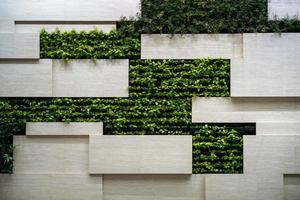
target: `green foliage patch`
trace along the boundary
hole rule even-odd
[[[62,121],[66,122],[73,121],[102,121],[105,125],[105,134],[169,134],[194,135],[194,173],[201,173],[214,172],[239,173],[242,169],[242,136],[241,131],[234,131],[232,127],[195,125],[191,124],[191,96],[229,96],[229,85],[230,69],[228,60],[219,60],[204,59],[200,60],[130,60],[129,83],[129,98],[0,98],[0,115],[1,123],[7,126],[6,130],[1,131],[1,151],[11,156],[11,143],[7,139],[11,141],[11,134],[24,134],[26,121]],[[11,162],[4,164],[4,157],[2,152],[0,160],[2,172],[11,170]],[[9,137],[2,137],[9,132]]]

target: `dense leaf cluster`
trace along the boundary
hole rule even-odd
[[[141,33],[231,33],[254,32],[300,32],[300,21],[293,19],[274,20],[269,21],[267,11],[267,0],[185,0],[142,0],[142,13],[135,22],[129,22],[125,20],[120,23],[121,30],[129,28]]]
[[[40,57],[43,58],[66,59],[72,58],[73,59],[80,59],[93,58],[97,59],[104,58],[140,58],[140,37],[138,33],[128,32],[128,30],[124,31],[112,31],[108,33],[104,33],[101,31],[96,29],[87,32],[83,31],[78,32],[74,30],[71,31],[61,32],[59,30],[49,33],[44,30],[41,31],[40,36]]]
[[[194,135],[194,173],[215,172],[227,172],[234,173],[241,172],[242,168],[242,151],[241,134],[231,128],[227,128],[218,126],[212,126],[192,125],[191,120],[191,96],[229,96],[229,81],[230,69],[228,60],[215,60],[204,59],[200,60],[131,60],[129,73],[130,79],[129,98],[0,98],[0,116],[1,122],[9,126],[1,135],[6,133],[13,134],[24,133],[25,121],[102,121],[105,125],[105,134],[190,134]],[[11,145],[1,137],[1,152],[11,155]],[[6,166],[2,155],[0,169],[3,171],[11,169],[11,163]],[[224,167],[220,164],[224,162]]]

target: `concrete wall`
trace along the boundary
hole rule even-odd
[[[269,20],[280,19],[288,17],[291,18],[298,18],[299,20],[300,8],[300,1],[298,0],[268,0],[268,16]]]

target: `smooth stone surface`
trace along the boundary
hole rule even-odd
[[[40,174],[39,175],[35,174],[0,174],[0,198],[4,200],[84,200],[102,200],[102,177],[100,176],[79,175],[73,174],[69,175],[65,174],[58,175]]]
[[[231,60],[231,96],[234,97],[300,97],[300,33],[262,33],[260,34],[243,34],[243,58],[238,58]]]
[[[89,152],[89,165],[91,174],[192,174],[192,136],[188,135],[184,136],[168,135],[134,136],[125,135],[127,136],[114,136],[112,135],[102,136],[90,135]]]
[[[14,150],[14,166],[13,170],[14,174],[89,174],[88,166],[89,160],[88,161],[89,151],[89,140],[87,136],[72,136],[74,137],[66,136],[55,137],[47,136],[40,137],[36,136],[14,136],[14,144],[16,147]]]
[[[66,61],[60,60],[53,60],[53,97],[128,97],[129,93],[128,91],[129,83],[129,60],[125,59],[101,60],[96,60],[96,61],[80,59]]]
[[[14,21],[12,20],[4,20],[0,19],[0,33],[14,33],[15,29]]]
[[[284,190],[285,200],[299,200],[300,194],[300,174],[285,174],[284,177]]]
[[[104,199],[107,200],[169,200],[204,200],[205,188],[204,175],[196,174],[198,175],[104,175],[103,179],[104,181]]]
[[[300,135],[300,122],[257,122],[256,125],[256,135]]]
[[[269,20],[280,19],[288,17],[291,18],[298,18],[299,20],[300,10],[300,1],[298,0],[268,0],[268,16]]]
[[[0,59],[38,59],[40,55],[39,56],[40,50],[40,45],[39,34],[35,33],[24,33],[20,34],[16,33],[0,33]]]
[[[103,123],[101,122],[68,122],[70,123],[62,122],[26,122],[26,135],[42,135],[40,136],[46,135],[44,136],[51,135],[62,135],[66,136],[79,135],[91,135],[89,134],[103,135]]]
[[[227,59],[238,58],[242,57],[243,51],[242,34],[187,34],[181,35],[177,34],[173,35],[163,34],[141,34],[141,59],[188,59],[213,58],[223,58]]]
[[[219,122],[230,123],[243,122],[247,123],[256,122],[265,122],[263,121],[280,122],[287,121],[296,123],[300,121],[300,98],[240,98],[218,97],[194,97],[192,100],[192,122],[205,123],[211,122],[214,123]]]
[[[0,96],[3,97],[47,97],[52,96],[52,60],[46,60],[41,60],[34,61],[20,60],[0,60]]]

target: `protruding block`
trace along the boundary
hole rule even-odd
[[[270,121],[273,122],[284,122],[282,121],[296,122],[296,123],[300,121],[300,98],[240,98],[218,97],[194,97],[192,101],[192,122],[205,123],[232,123],[243,122],[245,123]]]
[[[298,0],[268,0],[268,16],[269,20],[279,19],[288,18],[286,17],[299,19],[300,11],[300,1]]]
[[[42,137],[30,136],[14,136],[14,144],[16,147],[14,151],[14,168],[13,170],[14,174],[89,174],[88,165],[89,161],[88,158],[89,150],[88,137],[84,136],[76,136],[72,137],[68,136],[64,137],[62,136],[58,137],[46,136]]]
[[[26,135],[38,135],[42,136],[57,135],[69,136],[80,135],[89,135],[94,134],[99,135],[103,135],[103,123],[101,122],[72,122],[68,123],[64,122],[27,122],[26,125]]]
[[[25,33],[21,34],[13,33],[0,33],[0,59],[39,59],[40,48],[39,39],[39,34],[37,33]]]
[[[0,191],[1,199],[6,200],[54,200],[54,199],[58,200],[62,199],[67,200],[102,200],[102,193],[103,195],[102,186],[102,176],[93,176],[77,174],[57,174],[53,175],[47,174],[0,174]],[[37,159],[36,162],[40,162]]]
[[[256,125],[256,135],[300,135],[300,122],[257,122]]]
[[[52,60],[46,60],[41,60],[36,61],[16,60],[4,60],[0,61],[0,96],[3,97],[47,97],[52,96]]]
[[[89,165],[91,174],[192,174],[192,136],[188,135],[184,136],[169,135],[149,136],[102,136],[90,135]]]
[[[186,59],[213,58],[226,58],[224,59],[238,58],[242,57],[243,50],[242,39],[242,34],[186,34],[182,35],[154,34],[142,34],[141,39],[141,59]]]
[[[259,33],[257,34],[243,34],[243,58],[239,58],[231,60],[231,96],[234,97],[300,97],[300,33],[284,33],[280,34],[276,33]]]
[[[53,96],[56,97],[128,97],[129,77],[129,60],[125,59],[114,59],[112,60],[71,60],[67,61],[59,60],[53,60]]]
[[[204,175],[197,174],[199,175],[104,175],[104,187],[103,191],[105,200],[149,200],[153,199],[158,200],[204,200],[204,189],[205,191]]]

